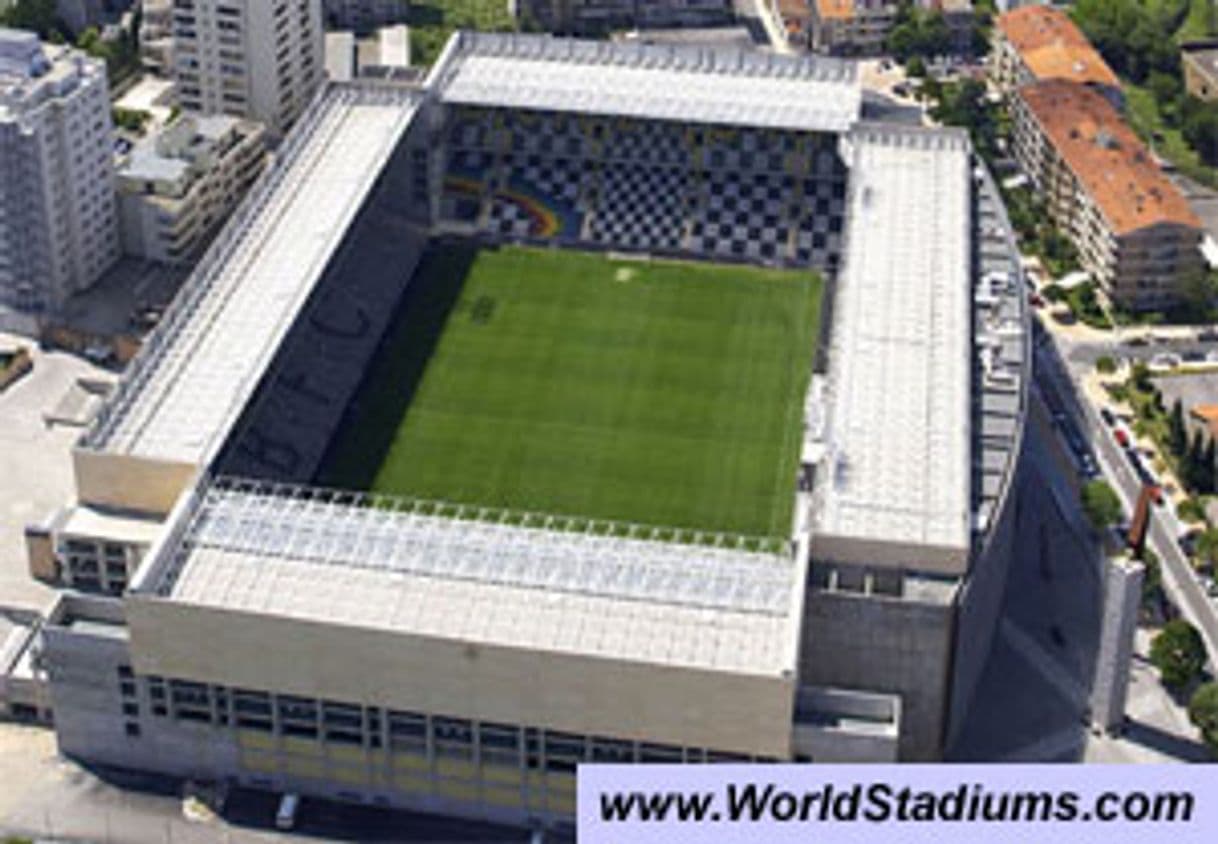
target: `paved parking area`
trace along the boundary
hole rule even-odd
[[[114,844],[192,844],[330,841],[390,842],[451,842],[457,844],[476,842],[502,842],[524,844],[533,840],[528,830],[305,798],[301,803],[295,829],[289,834],[273,828],[279,797],[266,792],[236,790],[230,795],[222,816],[189,817],[184,813],[180,782],[133,772],[87,769],[58,757],[51,730],[0,722],[0,833],[68,841]],[[564,838],[547,833],[544,844],[560,844]]]
[[[43,352],[31,341],[14,335],[0,334],[0,345],[14,342],[31,347],[34,363],[32,371],[0,394],[0,605],[39,610],[52,598],[52,589],[29,577],[24,540],[24,525],[42,520],[49,512],[67,502],[73,494],[70,448],[80,433],[79,429],[44,425],[42,414],[54,407],[78,377],[113,378],[111,374],[73,355],[60,351]]]

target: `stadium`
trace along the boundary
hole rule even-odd
[[[564,824],[574,815],[574,768],[584,762],[936,760],[960,727],[987,653],[1010,552],[1029,363],[1022,275],[1009,224],[993,183],[961,131],[875,122],[849,62],[702,49],[459,32],[419,88],[333,83],[318,96],[200,264],[73,452],[78,499],[31,554],[31,568],[72,582],[41,631],[40,658],[48,676],[61,751],[91,763],[517,823]],[[105,556],[152,525],[155,538],[114,568]]]

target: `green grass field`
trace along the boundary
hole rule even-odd
[[[512,247],[478,252],[457,248],[434,251],[425,258],[318,479],[321,483],[446,501],[765,536],[782,536],[789,531],[802,409],[818,323],[821,283],[812,273],[675,262],[619,262],[596,254]]]

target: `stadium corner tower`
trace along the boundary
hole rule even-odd
[[[271,167],[221,233],[73,451],[78,497],[29,539],[31,570],[68,583],[38,638],[61,751],[84,761],[384,805],[513,822],[561,824],[573,819],[576,765],[582,762],[875,761],[939,759],[962,723],[992,640],[1010,552],[1030,363],[1023,282],[1008,220],[991,178],[960,131],[876,122],[866,113],[853,64],[830,59],[459,32],[419,88],[334,83],[320,93],[287,138]],[[427,250],[456,241],[492,250],[508,241],[598,252],[633,262],[695,261],[784,268],[824,278],[824,298],[790,447],[790,533],[769,538],[403,498],[319,486],[318,472]]]

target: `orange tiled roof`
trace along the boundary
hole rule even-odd
[[[816,0],[819,17],[823,20],[830,19],[838,19],[847,20],[854,17],[854,0]]]
[[[998,25],[1006,40],[1015,48],[1034,77],[1039,80],[1057,78],[1071,79],[1078,82],[1117,86],[1120,81],[1085,36],[1063,11],[1050,6],[1030,5],[1002,14],[998,20]]]
[[[1149,152],[1106,98],[1092,88],[1071,81],[1054,79],[1030,84],[1021,88],[1019,94],[1055,148],[1095,202],[1116,234],[1126,234],[1151,225],[1169,223],[1200,228],[1200,222],[1184,197],[1153,160]]]
[[[1196,405],[1190,411],[1190,415],[1197,419],[1207,426],[1212,436],[1218,437],[1218,405]]]

